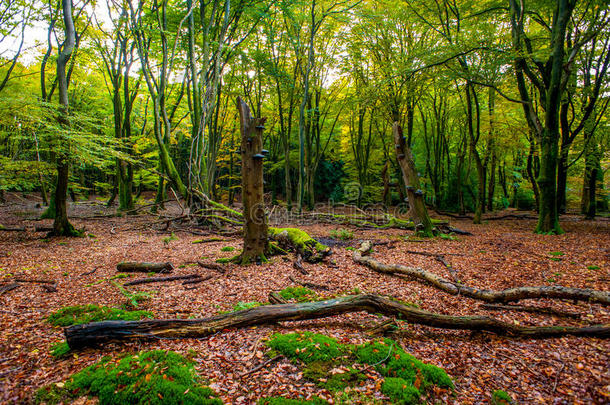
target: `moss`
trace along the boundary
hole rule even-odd
[[[50,349],[51,355],[57,358],[60,358],[65,356],[70,352],[70,348],[67,343],[68,342],[62,341],[52,345]]]
[[[269,237],[276,240],[285,247],[290,246],[300,253],[306,261],[320,261],[331,252],[329,247],[320,243],[314,239],[304,231],[297,228],[279,228],[269,227],[268,231]]]
[[[225,264],[229,263],[231,262],[231,258],[219,258],[215,260],[216,263]]]
[[[590,270],[599,270],[600,268],[600,267],[595,265],[594,265],[587,266],[587,269]]]
[[[233,305],[233,311],[239,311],[254,308],[259,306],[266,305],[264,304],[256,301],[250,302],[245,302],[239,301],[239,302]]]
[[[162,239],[162,240],[165,245],[167,245],[171,242],[179,239],[172,231],[169,237],[166,237]]]
[[[419,404],[421,394],[419,390],[402,378],[394,378],[390,377],[385,379],[381,387],[381,392],[391,398],[393,403],[398,404]]]
[[[336,368],[338,362],[316,361],[308,365],[303,371],[303,376],[308,379],[314,382],[318,385],[330,391],[335,392],[343,390],[348,387],[356,385],[367,378],[360,370],[350,367],[339,369],[343,372],[333,372],[332,370]]]
[[[147,311],[127,311],[120,309],[89,304],[87,305],[81,305],[65,307],[51,314],[47,319],[49,323],[55,326],[65,327],[67,326],[107,320],[139,320],[143,318],[153,318],[153,314]]]
[[[491,404],[494,405],[507,405],[512,404],[514,403],[512,399],[509,394],[502,390],[496,390],[492,393]]]
[[[298,302],[302,302],[315,300],[318,298],[316,293],[309,289],[301,286],[295,287],[288,287],[280,291],[279,293],[284,299],[289,300],[295,300]]]
[[[192,362],[174,352],[158,351],[150,351],[124,357],[115,361],[108,357],[104,358],[99,362],[75,374],[61,387],[55,386],[62,389],[65,393],[59,392],[53,388],[44,387],[36,397],[57,398],[64,396],[86,395],[98,397],[99,403],[103,405],[110,404],[222,404],[211,389],[200,384]],[[53,404],[58,403],[46,401]]]
[[[235,250],[235,248],[231,246],[226,246],[221,248],[221,251],[226,252],[230,252]]]
[[[354,235],[352,231],[348,229],[338,229],[336,230],[331,230],[330,232],[330,236],[335,239],[348,240],[354,239]]]
[[[292,399],[281,397],[266,397],[258,400],[257,404],[260,405],[323,405],[328,404],[328,402],[318,397],[313,397],[309,400],[296,399]]]
[[[307,364],[318,361],[333,361],[347,353],[345,345],[341,345],[334,339],[325,335],[308,332],[302,333],[278,334],[274,334],[267,343],[269,347],[291,359],[297,359]]]
[[[33,400],[33,404],[44,404],[51,405],[63,403],[71,403],[77,396],[63,388],[64,384],[60,383],[58,384],[50,384],[39,389],[35,392]]]
[[[204,239],[200,239],[192,241],[191,243],[196,244],[212,242],[217,242],[224,241],[224,239],[219,237],[212,237],[210,238]]]

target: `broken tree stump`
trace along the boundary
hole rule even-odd
[[[164,263],[144,262],[121,262],[117,264],[117,272],[131,272],[154,273],[171,273],[174,268],[172,264],[168,262]]]

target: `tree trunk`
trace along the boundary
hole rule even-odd
[[[427,236],[433,236],[433,229],[432,222],[428,214],[424,199],[415,165],[411,151],[407,144],[401,127],[397,121],[393,125],[393,131],[397,157],[398,162],[401,168],[407,192],[409,203],[409,215],[415,224],[416,230]]]
[[[57,181],[54,195],[55,207],[55,217],[53,227],[53,234],[57,236],[74,236],[78,233],[69,222],[67,212],[67,192],[69,177],[69,142],[59,139],[60,150],[57,154]],[[59,99],[61,107],[59,121],[64,126],[69,125],[68,117],[69,111],[68,88],[68,80],[66,74],[66,65],[69,60],[75,44],[75,33],[72,15],[72,7],[71,0],[62,0],[62,5],[65,30],[65,38],[63,47],[57,59],[57,70],[59,94]]]
[[[242,196],[244,224],[244,244],[243,251],[239,259],[241,264],[246,264],[260,260],[264,261],[269,250],[268,235],[268,225],[265,211],[263,181],[263,162],[262,135],[266,118],[251,118],[249,106],[239,97],[237,103],[240,116],[241,138],[242,186]]]
[[[563,233],[559,223],[557,207],[556,178],[558,150],[558,136],[551,134],[549,129],[545,127],[540,144],[541,153],[540,166],[540,172],[537,181],[540,193],[539,212],[539,217],[536,229],[536,233],[550,233],[559,234]]]
[[[372,294],[341,297],[323,301],[267,305],[202,319],[181,319],[130,321],[105,321],[71,326],[64,329],[66,341],[71,349],[78,349],[97,346],[107,342],[126,342],[143,339],[184,338],[202,338],[230,328],[241,328],[255,325],[274,324],[280,321],[290,321],[316,319],[350,313],[365,311],[372,314],[381,314],[406,320],[412,323],[447,329],[485,331],[501,335],[535,338],[564,336],[569,335],[606,337],[610,336],[610,325],[595,325],[583,328],[566,326],[521,326],[485,316],[454,316],[434,313],[409,306],[392,299]]]

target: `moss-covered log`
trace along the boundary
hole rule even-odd
[[[172,264],[168,262],[164,263],[142,262],[121,262],[117,264],[117,272],[131,272],[154,273],[168,273],[172,272],[174,268]]]
[[[318,262],[322,260],[327,256],[332,253],[331,248],[320,243],[314,239],[307,233],[297,228],[276,228],[270,227],[268,231],[269,237],[274,240],[277,241],[280,246],[286,249],[293,249],[301,255],[305,261],[312,263]]]
[[[557,286],[519,287],[496,291],[471,287],[442,278],[431,272],[422,269],[396,264],[384,264],[368,256],[372,246],[369,241],[365,241],[353,254],[353,260],[370,268],[380,273],[406,276],[425,283],[452,295],[460,295],[479,300],[492,303],[497,302],[502,303],[513,302],[528,299],[539,299],[543,298],[556,299],[565,299],[595,302],[610,306],[610,293],[596,290]]]
[[[453,316],[434,313],[412,307],[379,295],[368,294],[342,297],[324,301],[267,305],[202,319],[182,319],[131,321],[105,321],[71,326],[64,329],[67,343],[73,349],[95,346],[109,341],[124,342],[140,339],[179,338],[202,338],[226,329],[274,323],[280,321],[290,321],[314,319],[363,311],[373,314],[383,314],[388,316],[399,317],[410,322],[438,328],[483,331],[504,335],[536,338],[572,335],[583,336],[610,337],[610,324],[585,327],[557,326],[521,326],[484,316]]]

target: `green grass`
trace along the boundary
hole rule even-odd
[[[62,327],[93,322],[108,320],[139,320],[143,318],[153,318],[153,314],[147,311],[127,311],[120,309],[89,304],[87,305],[81,305],[65,307],[51,314],[47,319],[50,324],[55,326]]]
[[[294,300],[298,302],[302,302],[316,300],[318,299],[317,294],[311,290],[305,287],[299,286],[295,287],[288,287],[280,291],[279,293],[284,299],[289,300]]]
[[[34,402],[39,403],[56,404],[60,402],[68,403],[72,399],[83,396],[98,397],[100,405],[121,404],[193,404],[214,405],[223,403],[210,388],[202,385],[194,369],[194,363],[176,353],[169,351],[149,351],[131,355],[115,360],[107,356],[97,363],[73,375],[64,384],[52,384],[37,391]]]

